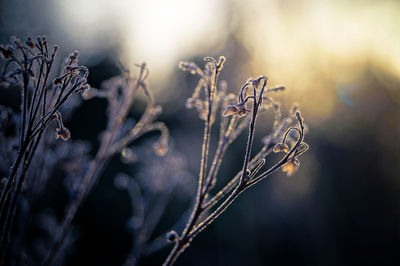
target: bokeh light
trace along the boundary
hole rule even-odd
[[[156,90],[162,90],[164,81],[175,70],[177,61],[196,55],[201,56],[224,51],[223,47],[229,45],[228,35],[235,36],[247,50],[249,58],[246,64],[253,74],[268,74],[272,83],[285,84],[288,89],[285,99],[299,101],[313,122],[318,123],[326,120],[340,103],[355,107],[354,103],[363,99],[351,99],[347,90],[351,88],[352,97],[358,97],[356,91],[362,94],[367,67],[375,66],[396,78],[400,77],[400,4],[396,1],[359,1],[355,2],[339,1],[219,1],[185,1],[181,0],[167,1],[96,1],[92,0],[82,1],[58,1],[57,15],[60,19],[62,30],[68,33],[71,39],[77,38],[80,46],[85,45],[94,46],[102,42],[116,44],[119,50],[119,59],[125,66],[132,68],[135,63],[147,62],[152,71],[152,84],[156,86]],[[387,91],[395,103],[400,101],[398,93],[392,90]]]

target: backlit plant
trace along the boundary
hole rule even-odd
[[[304,141],[304,128],[303,119],[296,105],[291,110],[291,114],[285,119],[281,118],[280,105],[267,95],[272,92],[276,92],[285,89],[281,87],[267,88],[267,76],[261,76],[255,79],[251,78],[240,88],[237,98],[233,95],[227,93],[226,82],[217,82],[225,61],[225,57],[220,57],[218,61],[207,56],[205,68],[201,69],[193,62],[180,62],[181,69],[199,77],[199,80],[192,96],[187,102],[188,108],[195,107],[199,112],[199,116],[204,122],[204,130],[196,198],[189,218],[185,227],[180,234],[173,231],[166,234],[168,241],[175,243],[163,265],[172,265],[184,250],[188,247],[195,237],[221,215],[242,192],[264,179],[280,168],[289,175],[293,174],[300,165],[297,157],[307,150],[308,146]],[[221,189],[215,193],[211,194],[217,180],[217,175],[227,148],[242,132],[247,127],[248,129],[248,139],[243,151],[244,155],[242,170],[237,174]],[[252,149],[254,138],[256,120],[259,114],[271,109],[275,112],[275,120],[271,132],[263,139],[264,145],[259,152],[252,156]],[[210,140],[213,123],[219,120],[219,141],[211,165],[208,165],[210,150]],[[277,152],[283,151],[285,155],[273,166],[262,171],[266,158],[272,151]],[[297,132],[297,136],[293,136],[292,132]]]
[[[9,172],[1,181],[0,214],[0,264],[7,262],[19,264],[29,261],[33,264],[51,265],[56,261],[67,241],[73,222],[84,202],[112,158],[119,154],[124,163],[132,164],[140,161],[144,166],[134,178],[122,172],[115,177],[115,187],[129,191],[133,215],[129,226],[135,233],[133,248],[126,260],[125,265],[134,265],[144,257],[172,242],[173,246],[163,265],[172,265],[198,234],[206,228],[227,209],[242,192],[280,169],[288,175],[293,175],[301,165],[298,158],[309,146],[304,142],[305,126],[298,106],[293,104],[287,117],[282,117],[280,104],[268,95],[280,91],[285,87],[267,87],[268,77],[249,78],[235,95],[228,92],[227,83],[218,79],[225,62],[224,56],[216,59],[207,56],[204,70],[192,62],[181,62],[178,66],[199,79],[192,95],[186,102],[187,108],[196,110],[204,124],[197,188],[192,205],[175,226],[161,237],[151,238],[172,194],[176,193],[190,197],[193,178],[186,169],[186,162],[183,155],[169,148],[169,131],[165,124],[156,120],[161,113],[161,107],[155,103],[147,82],[149,71],[145,63],[138,65],[136,71],[127,71],[103,82],[99,89],[90,87],[87,80],[89,72],[87,68],[78,64],[78,52],[71,53],[62,64],[59,75],[52,74],[58,47],[49,48],[46,37],[39,37],[35,40],[29,38],[24,42],[12,37],[10,45],[0,47],[1,56],[5,61],[0,76],[0,87],[19,92],[20,108],[16,110],[0,106],[0,133],[1,157],[0,170]],[[30,251],[26,239],[27,229],[32,220],[34,210],[33,205],[38,196],[46,193],[45,186],[53,177],[53,171],[62,171],[69,200],[62,223],[58,223],[50,215],[40,214],[51,240],[51,244],[41,244],[38,252]],[[99,147],[92,158],[87,142],[72,140],[70,131],[63,122],[81,103],[81,99],[88,100],[94,98],[104,98],[107,103],[107,122],[105,130],[99,134]],[[248,128],[246,145],[242,148],[243,157],[241,170],[218,189],[219,173],[222,163],[237,163],[224,160],[228,147]],[[275,114],[272,129],[264,136],[262,148],[257,152],[253,151],[256,123],[259,115],[270,111]],[[140,93],[145,97],[146,107],[137,122],[129,120],[129,114]],[[135,148],[130,147],[133,142],[150,131],[157,131],[161,134],[157,142]],[[266,167],[266,158],[273,152],[283,155],[272,167]],[[213,158],[210,141],[213,130],[218,125],[218,141]],[[153,160],[154,154],[163,158]]]

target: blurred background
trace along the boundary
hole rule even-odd
[[[184,155],[189,173],[193,176],[198,174],[202,131],[202,122],[194,111],[185,109],[185,101],[193,91],[195,78],[177,70],[179,60],[195,61],[201,66],[203,57],[225,55],[227,60],[220,78],[227,81],[230,92],[236,93],[248,77],[267,75],[271,86],[286,85],[286,90],[273,96],[282,103],[285,113],[293,102],[299,103],[309,130],[305,141],[310,144],[310,151],[301,157],[301,167],[297,174],[290,178],[280,172],[245,193],[212,225],[195,239],[178,261],[176,265],[400,265],[400,2],[387,0],[377,1],[312,0],[308,1],[278,0],[251,1],[207,0],[132,1],[126,0],[1,0],[0,5],[0,42],[6,45],[13,34],[24,40],[28,36],[47,35],[49,42],[59,44],[63,55],[79,49],[81,62],[90,68],[89,83],[96,87],[104,80],[121,72],[121,65],[133,69],[136,63],[146,62],[150,69],[149,83],[157,101],[164,109],[161,119],[170,128],[174,150]],[[77,229],[72,248],[66,259],[66,265],[122,265],[132,245],[132,233],[124,226],[132,215],[128,193],[114,187],[114,176],[119,170],[119,163],[111,163],[86,203],[76,222]],[[89,101],[82,106],[67,124],[72,133],[72,138],[90,141],[96,148],[97,132],[105,126],[104,102]],[[245,138],[234,144],[220,174],[229,176],[237,172],[243,159]],[[141,260],[141,265],[159,265],[168,252],[168,248]],[[171,205],[160,220],[168,222],[178,219],[182,206]],[[258,147],[262,144],[259,140],[274,122],[268,117],[258,121]],[[140,173],[135,165],[129,170],[133,178]],[[155,231],[166,229],[162,221]]]

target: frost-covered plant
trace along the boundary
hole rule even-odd
[[[160,160],[146,159],[146,149],[142,150],[140,159],[145,165],[135,178],[119,174],[115,180],[117,186],[128,190],[131,196],[134,216],[129,223],[135,232],[133,249],[126,262],[127,266],[135,264],[141,256],[149,254],[165,245],[161,237],[150,238],[172,193],[178,189],[180,195],[192,178],[186,173],[183,156],[174,151],[168,151],[168,128],[162,123],[156,121],[161,112],[161,107],[156,105],[146,82],[149,72],[145,64],[138,65],[138,75],[127,72],[103,82],[100,89],[91,88],[87,83],[88,68],[78,65],[78,52],[72,52],[63,63],[60,74],[53,79],[52,74],[57,45],[50,51],[45,37],[40,37],[35,40],[28,38],[24,43],[16,38],[11,38],[11,45],[0,47],[0,55],[6,60],[0,75],[0,87],[20,91],[20,109],[15,112],[9,108],[0,106],[0,137],[1,155],[0,170],[9,174],[0,183],[0,265],[7,254],[11,263],[24,264],[40,261],[42,265],[51,265],[65,244],[74,219],[87,196],[99,179],[103,170],[115,155],[120,154],[123,162],[133,162],[136,154],[128,145],[149,131],[160,131],[161,137],[152,145],[156,155],[163,156]],[[264,75],[255,79],[251,78],[241,87],[238,96],[228,93],[226,81],[217,81],[226,58],[221,57],[218,61],[212,58],[206,58],[207,63],[203,70],[193,63],[185,62],[180,63],[180,68],[200,78],[191,98],[187,100],[186,106],[198,110],[200,119],[205,121],[200,167],[196,196],[188,215],[184,214],[182,219],[166,235],[168,241],[175,244],[164,263],[171,266],[195,237],[210,224],[246,189],[269,176],[280,168],[289,175],[295,174],[300,164],[298,158],[308,147],[304,140],[305,130],[302,117],[296,105],[287,117],[282,119],[280,105],[266,94],[284,89],[283,87],[267,88],[267,79]],[[70,197],[65,217],[60,224],[50,215],[43,213],[39,215],[53,241],[49,250],[47,244],[41,242],[36,246],[38,253],[28,250],[25,235],[28,225],[32,220],[32,206],[38,196],[45,192],[45,185],[53,176],[53,171],[64,171],[63,177]],[[94,157],[90,157],[88,143],[70,140],[71,134],[64,124],[64,119],[76,106],[73,99],[78,91],[85,100],[95,97],[105,98],[108,103],[107,111],[108,121],[106,128],[99,136],[100,145]],[[247,145],[244,149],[244,160],[242,170],[233,177],[218,191],[213,193],[219,170],[228,147],[247,127],[249,128]],[[263,138],[264,146],[252,157],[256,117],[267,110],[273,110],[275,118],[271,132]],[[144,93],[147,104],[143,114],[136,123],[132,123],[128,115],[139,93]],[[219,122],[219,139],[214,156],[208,166],[212,126]],[[283,156],[274,166],[263,170],[266,157],[272,152],[284,152]]]
[[[71,199],[73,197],[89,159],[90,146],[86,142],[74,140],[64,141],[55,138],[54,133],[58,123],[52,123],[42,134],[42,139],[38,145],[30,166],[26,173],[24,183],[18,201],[13,227],[10,237],[10,242],[7,249],[7,257],[5,262],[15,263],[16,265],[28,263],[34,265],[39,263],[38,258],[42,258],[47,252],[48,246],[51,242],[59,226],[56,217],[47,211],[48,206],[42,206],[41,200],[48,193],[49,181],[53,184],[59,184],[59,188],[64,187]],[[0,108],[1,120],[0,133],[1,153],[2,159],[0,162],[1,173],[7,173],[10,164],[15,158],[16,152],[13,148],[14,144],[18,142],[18,138],[14,134],[18,120],[18,114],[16,114],[9,108]],[[33,229],[42,232],[37,238],[29,239]],[[69,111],[73,110],[75,105],[68,101],[63,107],[68,108]],[[68,112],[61,110],[64,119],[68,120]]]
[[[140,74],[136,77],[130,72],[112,78],[102,83],[102,89],[89,88],[82,93],[83,99],[89,99],[93,97],[97,97],[106,98],[108,103],[107,111],[108,121],[106,129],[100,135],[100,146],[94,158],[90,163],[77,190],[76,195],[69,207],[65,218],[62,224],[60,233],[46,257],[43,265],[50,265],[60,250],[65,240],[78,211],[91,189],[97,182],[103,169],[114,155],[121,153],[126,157],[129,150],[128,146],[136,139],[148,132],[157,130],[161,132],[161,137],[153,146],[156,153],[160,156],[164,156],[168,149],[168,130],[164,123],[155,121],[161,112],[161,106],[155,104],[151,93],[146,82],[149,72],[144,63],[138,66]],[[138,122],[134,125],[126,121],[129,113],[140,91],[144,93],[147,98],[147,105],[144,112]]]
[[[46,37],[42,36],[35,40],[28,38],[24,43],[15,37],[11,37],[11,44],[4,46],[0,46],[0,53],[5,62],[0,74],[1,87],[20,91],[20,108],[17,120],[13,115],[3,112],[6,116],[13,117],[14,125],[17,130],[16,153],[9,151],[8,156],[12,157],[13,162],[8,175],[2,182],[0,202],[0,264],[3,259],[7,249],[17,210],[17,207],[24,185],[33,181],[26,178],[36,152],[42,148],[41,139],[47,134],[44,134],[52,121],[56,121],[58,126],[55,130],[56,137],[66,140],[70,137],[70,132],[63,124],[62,117],[60,111],[62,107],[73,94],[88,88],[87,81],[88,71],[86,67],[78,65],[78,52],[72,53],[65,61],[58,77],[51,81],[51,72],[54,67],[54,62],[58,47],[49,48]]]
[[[290,115],[286,119],[281,119],[280,105],[266,94],[284,89],[283,87],[267,88],[267,77],[263,76],[255,79],[251,78],[242,86],[237,97],[227,93],[225,82],[218,82],[219,75],[225,61],[225,57],[220,57],[218,61],[207,56],[204,70],[190,62],[181,62],[179,66],[183,70],[198,76],[199,80],[192,96],[186,103],[189,108],[195,107],[201,119],[205,121],[201,157],[200,167],[196,197],[192,210],[185,227],[180,234],[172,230],[167,235],[167,239],[175,245],[163,265],[172,265],[198,234],[213,222],[218,216],[222,214],[239,195],[248,188],[268,177],[274,172],[280,168],[289,175],[293,174],[299,167],[298,156],[307,150],[308,146],[304,141],[304,128],[303,119],[297,107],[293,107]],[[242,132],[248,126],[248,137],[247,144],[244,150],[244,160],[242,170],[237,174],[221,189],[212,196],[211,192],[217,180],[217,175],[227,148]],[[275,112],[275,120],[271,132],[263,140],[265,144],[258,153],[252,157],[252,148],[254,137],[256,119],[260,113],[270,109]],[[220,121],[218,145],[210,166],[208,165],[210,149],[210,140],[213,123],[218,120],[217,115]],[[265,163],[266,158],[272,151],[277,152],[283,151],[285,155],[274,165],[268,169],[261,171]],[[208,213],[213,208],[212,212]]]
[[[147,132],[157,130],[161,132],[161,138],[152,145],[157,155],[161,156],[168,152],[168,129],[163,123],[155,121],[161,112],[161,107],[155,104],[146,82],[149,73],[145,64],[138,65],[139,71],[137,78],[128,72],[103,82],[101,89],[91,88],[87,83],[88,71],[86,67],[78,65],[78,52],[72,52],[62,64],[60,74],[54,78],[51,71],[55,67],[56,45],[50,53],[46,37],[38,37],[36,41],[29,37],[24,43],[16,38],[11,38],[11,45],[0,47],[0,53],[5,61],[0,77],[0,87],[5,90],[20,90],[20,110],[14,112],[11,108],[0,106],[0,135],[1,155],[0,169],[5,173],[9,170],[9,175],[1,180],[0,217],[0,265],[7,254],[7,262],[37,264],[40,260],[45,266],[52,263],[65,243],[73,221],[80,207],[90,191],[97,182],[103,169],[114,155],[129,151],[128,147],[133,141]],[[84,100],[96,97],[106,98],[108,102],[108,123],[105,131],[100,134],[100,146],[94,158],[89,157],[90,148],[86,142],[70,140],[71,133],[64,125],[63,118],[70,115],[79,102],[77,91]],[[45,213],[34,215],[32,207],[40,195],[45,193],[46,183],[54,176],[54,172],[62,173],[63,182],[70,198],[64,220],[59,224],[52,216]],[[26,235],[29,224],[34,224],[38,216],[42,217],[52,243],[50,250],[47,243],[41,242],[29,249]],[[146,109],[137,123],[133,124],[127,121],[128,115],[137,97],[142,91],[147,99]]]

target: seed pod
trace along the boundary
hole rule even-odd
[[[175,242],[178,241],[179,237],[176,231],[171,231],[167,233],[166,232],[166,237],[167,241],[171,243],[171,242]]]
[[[153,144],[153,148],[155,152],[158,156],[164,156],[168,151],[168,147],[166,143],[161,142],[157,142]]]
[[[238,110],[235,105],[229,105],[225,110],[223,115],[225,116],[236,115],[238,114]]]
[[[34,46],[36,46],[34,42],[33,42],[31,37],[28,37],[25,43],[28,47],[32,48],[32,49],[36,47]]]
[[[288,176],[290,176],[294,174],[298,170],[300,166],[300,162],[295,158],[291,157],[282,167],[282,171],[287,173]]]
[[[278,145],[277,143],[273,149],[274,152],[277,153],[282,151],[286,153],[290,152],[289,151],[289,148],[287,144],[283,143],[278,143]]]
[[[63,128],[56,128],[55,138],[57,139],[61,137],[61,139],[65,141],[69,139],[70,137],[70,131],[65,127],[61,127]]]
[[[61,85],[62,83],[62,78],[58,77],[59,78],[55,78],[53,81],[54,85]]]

